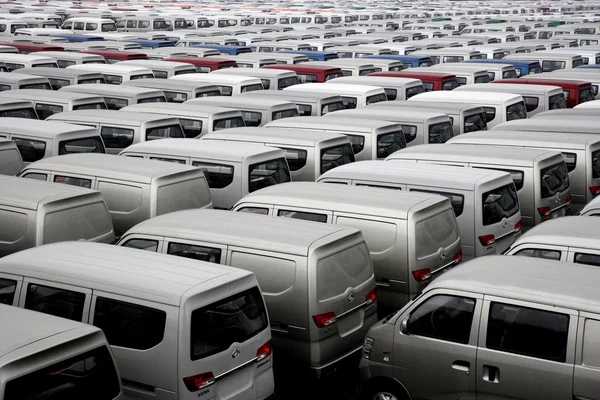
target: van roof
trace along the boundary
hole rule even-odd
[[[325,85],[321,83],[305,83],[303,84],[290,86],[282,90],[293,91],[307,91],[312,90],[334,94],[343,95],[362,95],[377,94],[385,90],[381,86],[363,85],[359,84],[329,83]],[[296,87],[301,86],[302,88]]]
[[[507,173],[488,169],[466,168],[451,166],[416,163],[409,161],[397,161],[390,163],[373,160],[371,161],[362,161],[343,165],[328,171],[320,176],[317,181],[328,178],[369,180],[379,182],[418,184],[441,188],[452,188],[464,190],[473,190],[478,183],[487,182],[505,177],[511,179]]]
[[[207,118],[212,115],[219,117],[223,116],[240,116],[241,114],[238,109],[201,104],[197,103],[183,102],[185,103],[140,103],[131,105],[124,107],[118,111],[123,112],[151,113],[159,115],[168,115],[176,117],[181,116],[181,117],[186,116],[200,118]]]
[[[448,119],[448,113],[437,111],[437,108],[433,107],[429,108],[402,109],[398,110],[391,106],[373,108],[370,106],[356,109],[341,110],[331,113],[329,113],[324,116],[328,119],[334,118],[344,118],[345,116],[352,115],[370,116],[375,120],[379,122],[388,121],[392,123],[405,122],[422,122],[427,119],[438,118]]]
[[[327,116],[322,117],[310,116],[289,117],[267,123],[265,127],[269,128],[274,127],[284,127],[306,129],[344,131],[350,132],[355,131],[370,132],[374,129],[383,128],[401,130],[401,125],[395,122],[385,121],[374,119],[350,119],[342,117],[337,117],[333,115],[331,117]]]
[[[512,245],[512,247],[522,243],[556,245],[583,248],[587,248],[597,250],[600,246],[600,226],[594,217],[570,216],[560,220],[552,219],[532,228],[528,231]]]
[[[498,84],[490,83],[480,83],[476,84],[460,86],[458,91],[468,91],[472,88],[478,91],[487,91],[518,94],[520,95],[527,94],[549,94],[550,92],[557,91],[557,94],[562,94],[562,87],[551,85],[536,85],[509,83]]]
[[[12,72],[10,73],[4,72],[0,72],[0,81],[8,83],[16,83],[23,80],[33,80],[37,81],[44,80],[47,82],[47,78],[43,76],[36,75],[23,73],[16,73]],[[53,91],[48,91],[51,92]]]
[[[40,51],[35,53],[42,56],[50,57],[56,59],[64,59],[83,60],[88,59],[93,60],[97,60],[104,59],[104,57],[100,55],[85,53],[74,52],[64,51],[61,52],[57,51]]]
[[[383,86],[388,85],[392,86],[409,85],[421,85],[422,81],[419,79],[406,77],[406,78],[391,77],[379,76],[345,76],[343,77],[335,78],[327,82],[327,84],[334,83],[355,83],[374,86]]]
[[[248,95],[248,96],[220,96],[202,97],[189,100],[184,104],[196,105],[201,106],[214,104],[216,106],[229,108],[232,107],[236,108],[241,107],[259,108],[259,109],[277,106],[287,106],[290,108],[296,108],[295,103],[282,99],[260,97]],[[247,93],[255,93],[255,91]]]
[[[22,54],[6,53],[2,53],[1,62],[35,62],[56,63],[56,60],[54,58],[35,55],[35,53],[31,54]]]
[[[460,144],[482,144],[532,147],[543,148],[554,148],[558,150],[577,149],[584,150],[588,144],[600,144],[600,136],[585,134],[537,131],[525,131],[493,130],[491,131],[482,131],[470,132],[469,135],[460,135],[450,139],[447,143]]]
[[[141,59],[137,60],[128,60],[122,61],[117,64],[121,65],[125,65],[143,67],[151,69],[163,69],[174,70],[179,67],[190,69],[195,69],[194,65],[189,63],[168,61],[158,60],[150,60]]]
[[[31,108],[33,107],[33,103],[31,101],[27,100],[23,100],[7,98],[0,98],[0,109],[6,109],[27,108]]]
[[[138,126],[143,123],[148,122],[152,122],[177,123],[177,120],[173,117],[149,113],[135,112],[123,112],[115,110],[78,110],[58,113],[48,116],[48,120],[66,120],[78,122],[83,122],[87,121],[94,122],[98,121],[108,123],[130,126]],[[62,93],[60,91],[52,93]]]
[[[438,102],[408,102],[389,101],[385,102],[379,102],[368,106],[371,108],[377,107],[378,108],[389,108],[393,109],[397,106],[399,109],[406,108],[410,108],[411,110],[417,108],[417,109],[422,108],[426,112],[432,112],[431,110],[436,110],[433,112],[445,113],[451,112],[469,111],[484,112],[482,106],[476,104],[460,103]]]
[[[271,97],[290,99],[291,102],[296,102],[296,100],[306,100],[314,102],[326,100],[343,101],[339,95],[332,93],[319,93],[299,91],[277,90],[265,90],[263,91],[255,91],[243,93],[239,96],[247,97],[245,96],[257,96],[270,98]]]
[[[305,208],[320,209],[333,209],[339,211],[361,213],[361,214],[385,216],[391,218],[407,219],[410,212],[415,208],[420,209],[444,202],[444,198],[429,194],[396,191],[387,189],[341,185],[328,185],[312,182],[291,182],[268,187],[247,195],[238,203],[294,204]]]
[[[479,257],[466,263],[443,274],[432,282],[425,291],[441,288],[480,293],[488,295],[564,307],[576,310],[598,313],[600,309],[600,293],[598,289],[600,282],[600,269],[594,266],[546,260],[537,258],[510,256],[515,258],[507,263],[507,256],[494,256]],[[562,218],[556,221],[560,224]]]
[[[175,174],[199,170],[195,167],[174,163],[164,164],[166,163],[161,161],[151,160],[129,157],[115,157],[115,155],[95,153],[81,153],[79,154],[69,154],[44,158],[29,165],[24,169],[38,169],[69,172],[73,173],[86,174],[94,176],[106,176],[111,178],[146,183],[150,183],[154,179]]]
[[[0,132],[14,134],[26,135],[49,139],[53,139],[57,134],[70,133],[77,133],[86,134],[92,136],[98,136],[97,130],[94,128],[54,121],[25,119],[23,118],[4,117],[0,119]]]
[[[256,127],[241,127],[239,128],[233,128],[211,132],[203,135],[201,140],[209,140],[213,141],[220,140],[246,142],[257,142],[261,143],[268,142],[276,144],[286,144],[300,146],[314,147],[317,142],[334,141],[341,139],[346,142],[347,136],[345,135],[328,132],[316,131],[310,131],[298,129],[287,129],[275,127],[267,129]]]
[[[272,78],[290,76],[296,76],[296,72],[291,70],[270,69],[260,68],[229,68],[213,71],[219,74],[232,75],[244,75],[249,77],[268,78]]]
[[[188,74],[176,75],[169,78],[168,79],[180,80],[212,82],[219,84],[262,84],[260,79],[248,76],[231,75],[221,74],[197,73],[195,74]]]
[[[88,242],[61,242],[32,248],[3,257],[0,261],[0,270],[17,275],[32,274],[43,276],[45,280],[86,287],[92,289],[180,307],[182,298],[191,294],[189,290],[201,284],[215,286],[227,285],[229,281],[213,284],[209,281],[229,275],[232,279],[239,279],[253,274],[250,272],[217,264],[117,246]]]
[[[139,95],[158,96],[164,96],[163,91],[159,89],[145,88],[141,87],[129,86],[114,85],[98,83],[89,83],[85,84],[80,84],[65,86],[58,90],[59,92],[82,93],[88,93],[91,95],[110,95],[133,96]]]
[[[151,74],[152,70],[148,68],[141,67],[128,65],[121,65],[117,64],[79,64],[68,66],[67,69],[74,69],[97,72],[106,73],[108,74],[113,73],[136,73]],[[123,52],[117,51],[116,54],[120,54]]]
[[[93,94],[62,91],[58,91],[38,89],[14,89],[16,90],[11,90],[0,92],[0,97],[6,97],[22,99],[33,101],[43,101],[68,102],[74,100],[86,100],[104,102],[104,100],[101,96]],[[45,76],[41,78],[47,79]]]
[[[19,69],[20,72],[31,75],[36,76],[34,75],[45,77],[49,76],[54,77],[62,77],[73,78],[86,75],[88,76],[91,75],[102,76],[102,74],[98,72],[89,72],[85,71],[71,70],[64,68],[40,67],[34,67],[32,68],[27,68]]]
[[[582,133],[598,133],[598,129],[597,125],[591,123],[588,118],[566,118],[563,120],[559,120],[554,118],[550,119],[545,119],[541,117],[539,118],[508,121],[497,125],[490,130],[508,130],[531,131],[565,132]]]
[[[0,192],[0,203],[2,206],[17,207],[30,210],[37,210],[41,205],[75,197],[84,197],[98,195],[97,191],[69,185],[59,184],[31,179],[19,178],[10,176],[0,175],[0,185],[4,188]]]
[[[448,162],[473,162],[497,165],[508,165],[526,167],[531,167],[536,160],[549,158],[555,156],[561,156],[558,151],[539,149],[530,149],[495,146],[482,146],[475,151],[472,145],[460,144],[449,145],[443,144],[427,144],[425,145],[417,145],[400,150],[387,157],[385,161],[392,160],[420,160],[437,161],[442,160]]]
[[[147,78],[145,79],[129,80],[120,84],[119,87],[132,87],[155,88],[167,91],[170,90],[181,90],[190,91],[196,89],[219,90],[217,85],[208,83],[189,81],[172,80],[160,78]]]
[[[124,236],[130,233],[139,233],[163,235],[182,238],[199,233],[209,235],[212,241],[220,241],[254,249],[269,251],[274,251],[302,256],[307,256],[310,248],[315,242],[335,234],[353,235],[359,232],[357,229],[333,224],[320,224],[302,220],[282,218],[272,218],[250,213],[237,213],[221,210],[194,209],[179,211],[155,217],[144,221],[131,228]]]
[[[486,104],[495,103],[501,103],[505,101],[521,100],[521,95],[511,93],[485,92],[461,91],[432,91],[418,94],[407,100],[410,101],[427,101],[432,100],[441,102],[459,100],[458,102],[467,102],[471,104],[481,102]]]

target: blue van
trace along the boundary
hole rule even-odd
[[[585,68],[600,69],[600,64],[591,64],[589,65],[582,65],[575,68]]]
[[[53,37],[68,39],[67,40],[72,43],[76,43],[92,41],[103,41],[104,39],[103,37],[99,36],[79,34],[64,34],[60,33],[62,34],[57,34],[49,35]]]
[[[133,39],[128,39],[126,40],[120,40],[123,42],[137,43],[144,49],[154,49],[166,47],[173,47],[175,46],[174,42],[167,40],[155,40]]]
[[[424,56],[397,55],[368,55],[361,58],[372,59],[386,59],[390,60],[399,61],[403,63],[404,69],[409,68],[428,67],[434,64],[430,57]]]
[[[543,72],[539,61],[517,60],[495,59],[478,59],[476,60],[467,60],[462,63],[485,63],[504,64],[513,65],[517,72],[518,77],[522,77],[531,74],[537,74]]]
[[[293,50],[285,50],[283,51],[278,51],[277,53],[299,54],[307,56],[310,61],[328,61],[333,59],[337,59],[339,58],[338,54],[334,52],[320,51],[315,51]]]
[[[237,55],[244,53],[252,53],[252,48],[244,46],[240,46],[218,45],[206,44],[204,45],[194,45],[189,48],[205,48],[214,49],[218,50],[222,54]]]

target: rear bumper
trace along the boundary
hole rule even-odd
[[[319,366],[314,366],[310,367],[310,372],[311,378],[315,379],[319,379],[336,371],[338,367],[341,363],[348,362],[352,362],[352,359],[356,358],[356,362],[358,363],[360,356],[362,348],[362,343],[361,345],[343,354],[335,359],[324,364]]]

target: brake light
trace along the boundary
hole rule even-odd
[[[365,300],[366,300],[366,304],[369,305],[377,301],[376,289],[373,289],[372,291],[368,293]]]
[[[272,350],[271,341],[270,339],[269,341],[262,345],[257,351],[256,358],[257,356],[256,361],[260,361],[268,357],[272,354]]]
[[[549,207],[541,207],[539,208],[538,209],[538,213],[541,215],[539,216],[545,217],[549,216],[551,213],[551,208]]]
[[[495,243],[495,237],[492,233],[491,235],[487,235],[479,236],[478,238],[482,246],[487,246],[491,245]]]
[[[589,189],[592,194],[592,195],[596,196],[600,194],[600,186],[592,186],[594,187],[590,187]]]
[[[521,232],[522,230],[522,221],[520,220],[515,224],[514,229],[514,231],[517,232]]]
[[[431,274],[431,270],[429,268],[425,268],[427,269],[424,269],[412,271],[413,276],[417,282],[421,282],[424,280]]]
[[[566,205],[571,205],[572,201],[572,197],[570,194],[566,202]]]
[[[209,373],[205,373],[189,377],[183,379],[185,385],[190,392],[195,392],[201,389],[211,385],[215,383],[214,376],[212,372],[207,372]]]
[[[313,319],[318,328],[321,328],[329,326],[335,323],[337,320],[336,316],[334,312],[330,312],[322,314],[314,316],[313,315]]]
[[[461,248],[455,255],[454,258],[455,263],[457,264],[461,262],[463,258],[463,253]]]

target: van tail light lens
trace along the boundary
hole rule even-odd
[[[431,274],[431,270],[429,268],[425,268],[427,269],[424,269],[412,271],[413,276],[417,282],[421,282],[424,280]]]
[[[567,197],[566,205],[571,205],[572,203],[572,197],[570,194],[568,198]]]
[[[487,235],[479,236],[478,238],[482,246],[487,246],[491,245],[495,243],[495,237],[492,233],[491,235]]]
[[[211,385],[215,383],[214,376],[212,372],[207,372],[209,373],[205,373],[189,377],[183,378],[184,383],[187,388],[190,392],[195,392],[201,389]]]
[[[593,186],[589,188],[591,194],[595,196],[600,195],[600,186]]]
[[[367,305],[369,305],[375,303],[377,299],[376,289],[374,289],[366,295],[366,299],[365,300]]]
[[[538,209],[538,213],[541,215],[539,216],[545,217],[549,216],[551,213],[551,208],[549,207],[541,207],[539,208]]]
[[[260,347],[257,351],[256,357],[257,357],[256,361],[260,361],[268,357],[272,354],[272,351],[271,340],[270,340]]]
[[[455,255],[454,258],[455,263],[457,264],[461,262],[462,262],[463,257],[463,253],[461,248]]]
[[[522,231],[522,221],[520,220],[515,224],[514,229],[514,231],[517,233]]]
[[[318,328],[321,328],[329,326],[334,324],[337,320],[336,316],[334,312],[330,312],[322,314],[314,316],[313,315],[313,319]]]

